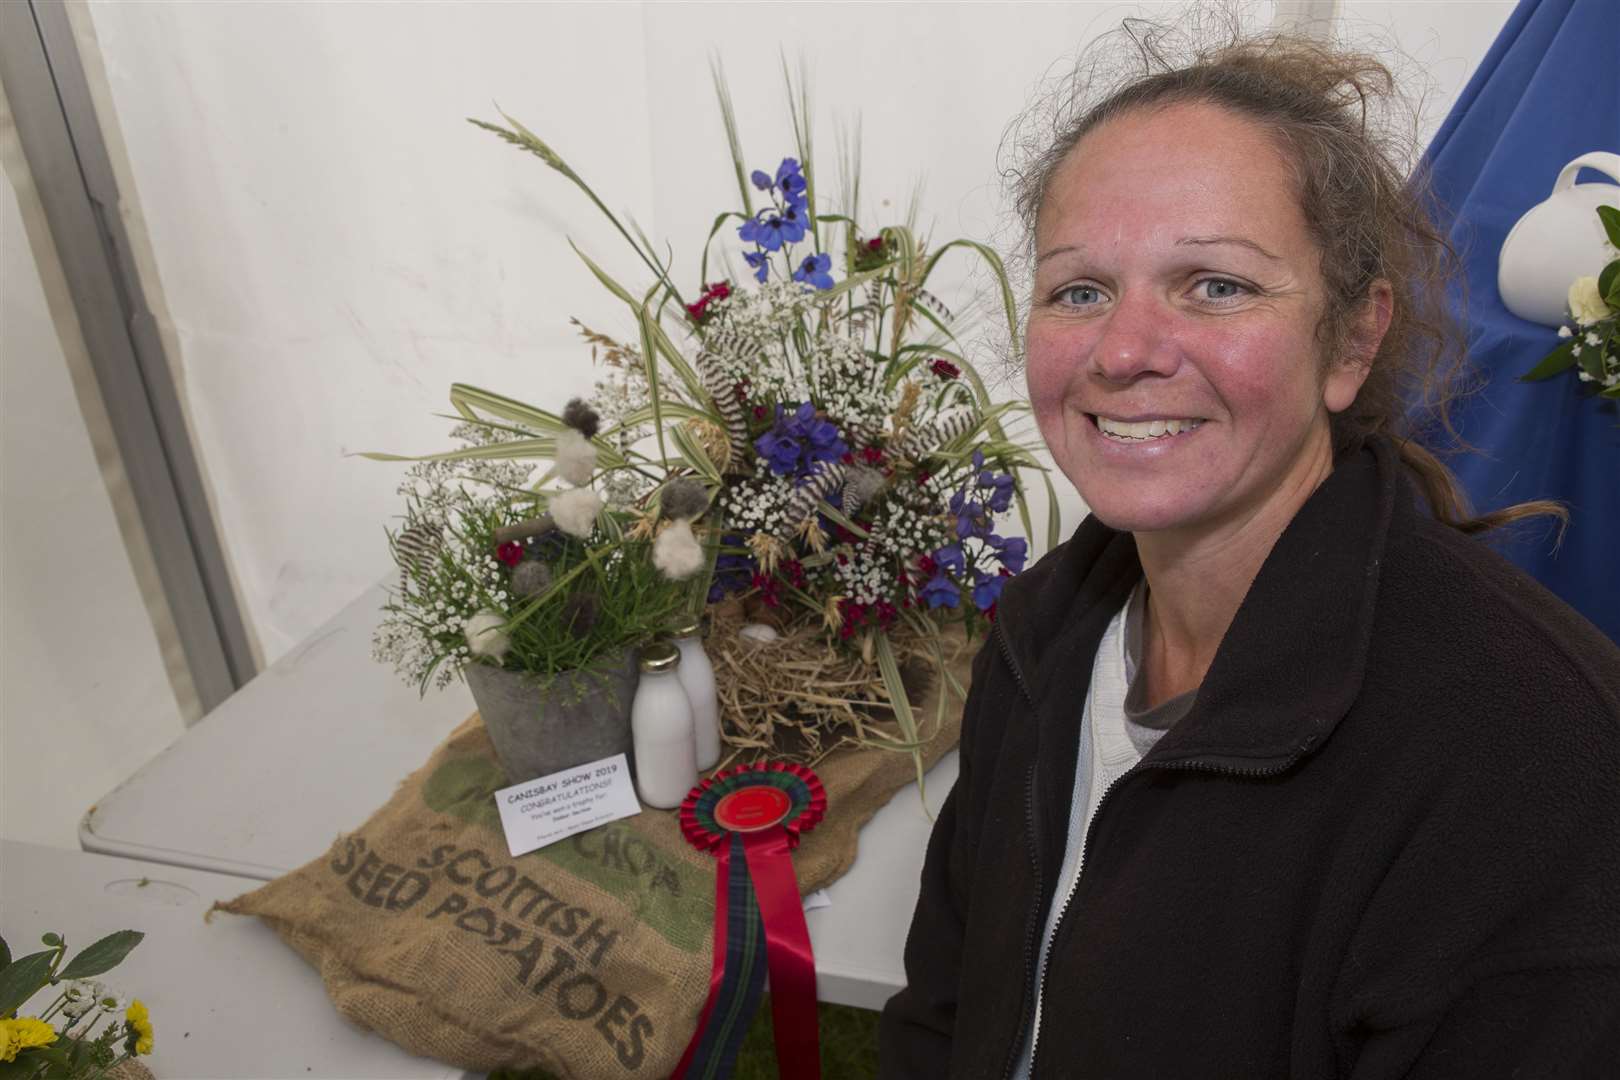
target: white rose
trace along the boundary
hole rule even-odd
[[[1576,279],[1570,287],[1568,294],[1568,303],[1572,316],[1579,325],[1586,326],[1591,325],[1609,316],[1612,312],[1599,293],[1597,277],[1587,276]]]

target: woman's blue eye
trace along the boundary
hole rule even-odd
[[[1229,279],[1215,278],[1208,278],[1199,282],[1197,286],[1205,288],[1204,299],[1213,300],[1228,300],[1238,297],[1242,292],[1247,291],[1246,287],[1240,283]]]
[[[1074,306],[1088,306],[1101,301],[1102,295],[1098,289],[1091,286],[1079,285],[1066,288],[1059,294],[1061,299],[1065,302]]]

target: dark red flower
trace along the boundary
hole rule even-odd
[[[869,465],[874,465],[878,463],[882,460],[882,451],[878,448],[874,446],[867,446],[861,450],[861,456],[864,462]]]
[[[960,370],[957,366],[942,358],[936,358],[930,362],[930,368],[938,376],[948,379],[956,379],[960,374]]]
[[[870,239],[867,243],[867,249],[872,252],[878,252],[882,250],[884,246],[884,239],[881,236]]]
[[[706,315],[706,310],[709,298],[705,296],[694,303],[686,305],[686,309],[691,319],[695,322],[701,323]]]
[[[937,564],[931,556],[924,554],[918,560],[918,566],[924,575],[932,575],[937,569]]]
[[[510,567],[514,567],[523,560],[524,549],[521,543],[509,541],[499,545],[496,550],[497,558]]]
[[[730,283],[723,281],[707,286],[704,296],[705,300],[723,300],[729,298],[731,292]]]
[[[753,415],[756,420],[764,419],[766,416],[768,411],[765,406],[757,405],[753,409]]]
[[[852,464],[854,461],[854,454],[845,452],[840,459],[843,464]]]
[[[931,473],[924,470],[919,470],[915,475],[915,483],[919,486],[925,485],[931,478]]]

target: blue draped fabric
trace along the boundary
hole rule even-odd
[[[1571,521],[1563,545],[1555,551],[1544,527],[1521,528],[1498,549],[1620,643],[1620,421],[1615,402],[1592,398],[1571,373],[1540,384],[1515,381],[1558,343],[1553,329],[1527,322],[1506,311],[1497,289],[1497,259],[1506,234],[1526,211],[1549,196],[1559,169],[1582,153],[1597,150],[1620,152],[1620,5],[1613,0],[1521,0],[1428,149],[1437,196],[1456,216],[1450,235],[1464,258],[1469,295],[1466,315],[1471,364],[1489,380],[1483,391],[1457,407],[1454,418],[1464,438],[1481,452],[1449,459],[1479,511],[1530,499],[1555,498],[1570,507]],[[1597,173],[1583,172],[1580,183],[1601,180]]]

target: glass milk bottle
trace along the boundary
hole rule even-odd
[[[718,703],[713,667],[702,645],[701,619],[695,615],[677,620],[670,628],[669,632],[681,654],[678,676],[687,694],[692,709],[696,747],[696,763],[700,772],[712,769],[721,757],[721,744]]]
[[[699,777],[691,706],[678,676],[681,654],[673,643],[662,642],[645,647],[640,658],[640,677],[630,714],[636,765],[636,789],[644,805],[666,809],[678,807]]]

